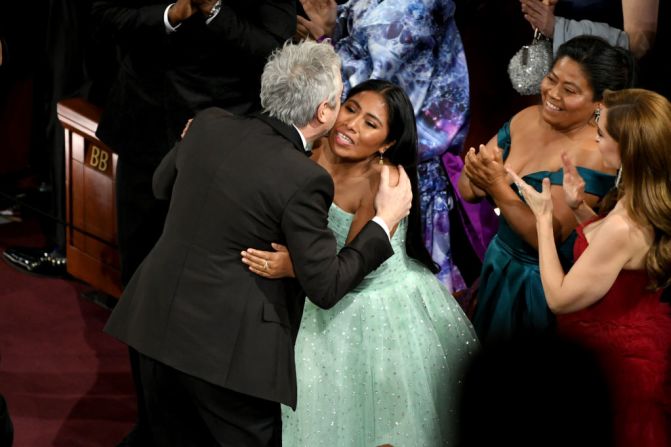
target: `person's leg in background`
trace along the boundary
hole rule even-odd
[[[13,443],[13,425],[9,413],[7,404],[5,398],[0,393],[0,446],[5,447],[11,447]]]
[[[152,176],[161,159],[138,159],[124,155],[120,155],[117,162],[116,187],[117,211],[117,234],[119,250],[121,261],[121,281],[124,286],[129,282],[133,274],[138,267],[157,242],[162,232],[169,204],[168,201],[155,199],[152,188]]]
[[[168,202],[159,200],[154,197],[151,184],[153,173],[160,160],[138,160],[124,156],[119,156],[117,163],[116,186],[117,212],[117,229],[119,250],[121,261],[121,279],[124,286],[129,282],[133,274],[161,235],[168,207]],[[148,419],[139,367],[139,353],[129,346],[130,366],[137,399],[137,419],[135,427],[118,446],[153,446],[150,435]]]

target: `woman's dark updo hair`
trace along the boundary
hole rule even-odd
[[[613,46],[601,38],[587,35],[575,37],[562,44],[558,49],[553,66],[562,58],[567,57],[579,64],[594,92],[593,101],[601,101],[604,90],[619,90],[634,87],[637,81],[637,68],[635,59],[629,51],[623,48]]]
[[[402,88],[388,81],[383,80],[371,79],[354,86],[347,95],[347,100],[359,93],[369,91],[376,92],[382,96],[387,107],[388,121],[388,133],[385,143],[394,142],[383,154],[392,164],[403,166],[411,182],[413,196],[406,237],[406,250],[409,256],[419,261],[436,274],[440,269],[431,257],[424,244],[422,233],[419,199],[417,167],[418,158],[417,154],[418,142],[414,110],[410,100]]]

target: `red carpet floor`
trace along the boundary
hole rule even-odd
[[[78,447],[115,446],[132,427],[135,414],[135,405],[126,347],[101,331],[110,311],[80,295],[89,288],[77,281],[45,278],[29,275],[15,270],[2,260],[0,264],[0,392],[6,397],[15,431],[14,447]],[[40,245],[40,232],[36,225],[13,223],[0,225],[0,250],[13,245]]]

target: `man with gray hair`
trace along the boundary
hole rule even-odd
[[[337,253],[335,238],[327,228],[328,211],[334,191],[330,175],[305,155],[312,142],[329,131],[338,115],[342,90],[339,58],[330,45],[308,42],[286,46],[272,55],[262,75],[261,97],[264,113],[246,117],[236,117],[214,107],[197,114],[184,137],[164,159],[154,175],[154,194],[172,200],[162,236],[132,278],[104,330],[140,351],[140,369],[154,441],[158,446],[202,446],[209,445],[254,446],[281,445],[280,403],[296,407],[296,380],[293,348],[306,295],[317,305],[328,309],[392,254],[388,231],[409,213],[411,198],[410,182],[401,167],[399,185],[391,186],[385,169],[376,202],[376,215],[350,244]],[[267,280],[250,272],[241,261],[241,251],[251,246],[271,251],[271,241],[285,244],[292,254],[296,279]]]

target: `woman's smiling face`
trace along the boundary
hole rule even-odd
[[[597,102],[593,100],[594,92],[580,65],[569,57],[563,57],[557,61],[541,83],[542,113],[543,119],[555,128],[566,129],[581,126],[589,121],[597,107]]]

